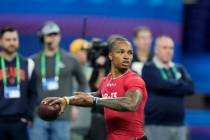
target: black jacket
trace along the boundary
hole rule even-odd
[[[194,93],[194,88],[193,83],[189,75],[182,65],[175,65],[175,66],[177,70],[181,75],[181,79],[176,79],[174,74],[171,72],[173,78],[172,78],[165,80],[164,79],[161,75],[160,71],[154,63],[155,62],[151,62],[149,63],[144,65],[142,73],[142,77],[145,81],[147,87],[148,93],[148,100],[145,108],[146,124],[161,125],[183,125],[184,121],[184,97],[185,95],[189,95]],[[170,67],[169,71],[173,71]]]
[[[12,98],[14,99],[4,97],[4,89],[2,68],[1,64],[0,66],[0,120],[4,120],[9,119],[14,120],[19,119],[22,117],[24,117],[28,119],[32,119],[33,114],[37,99],[36,82],[36,78],[34,70],[34,63],[31,59],[27,59],[21,56],[20,55],[20,60],[21,74],[20,79],[21,77],[20,90],[20,98]],[[17,72],[16,67],[16,58],[13,59],[13,60],[9,62],[5,60],[7,79],[7,86],[16,86],[17,84],[16,76]],[[11,79],[15,79],[12,83]]]

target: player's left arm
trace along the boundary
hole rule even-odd
[[[123,111],[121,112],[128,111],[133,112],[137,110],[140,102],[141,102],[143,96],[142,95],[142,91],[139,89],[133,89],[135,90],[128,91],[126,92],[125,97],[119,97],[111,99],[107,98],[97,98],[96,96],[96,105],[102,106],[118,111]]]

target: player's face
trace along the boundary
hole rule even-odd
[[[16,52],[19,47],[19,40],[18,33],[15,31],[11,31],[13,32],[5,32],[1,38],[1,43],[3,51],[8,52],[6,53],[12,54]]]
[[[140,48],[144,50],[148,50],[149,51],[151,46],[152,40],[152,36],[151,32],[147,31],[141,31],[143,32],[139,32],[136,38],[134,38],[134,43],[138,49],[139,48]]]
[[[172,61],[173,56],[174,52],[174,44],[172,40],[167,38],[162,38],[164,39],[161,39],[157,45],[158,45],[156,49],[156,55],[159,59],[160,60],[164,63],[168,63]]]
[[[127,42],[121,42],[117,44],[117,45],[113,47],[111,53],[110,51],[109,57],[112,63],[112,67],[113,67],[121,71],[125,71],[125,70],[129,69],[130,66],[133,58],[133,51],[131,45]]]
[[[45,46],[49,47],[53,49],[59,47],[59,44],[61,39],[61,35],[58,33],[51,33],[53,34],[45,35],[44,38],[44,42]]]

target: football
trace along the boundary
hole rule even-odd
[[[57,119],[59,115],[60,109],[61,109],[59,104],[49,105],[50,104],[45,104],[41,102],[38,108],[38,114],[40,118],[46,121],[52,121]]]

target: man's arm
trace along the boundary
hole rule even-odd
[[[28,97],[27,95],[28,103],[28,107],[27,105],[28,109],[28,114],[31,120],[33,117],[33,115],[36,104],[37,106],[37,101],[38,97],[36,85],[37,77],[35,73],[35,71],[34,69],[29,80],[29,83],[27,89],[28,95],[27,93]]]
[[[82,92],[77,91],[73,93],[75,94],[73,95],[80,95],[81,94],[90,95],[94,97],[99,97],[99,94],[96,90],[96,92]],[[71,97],[73,97],[72,95]]]
[[[58,98],[60,97],[48,97],[43,100],[44,103],[52,105],[57,103],[61,105],[61,113],[64,112],[64,109],[67,104],[70,105],[80,106],[85,107],[91,107],[97,105],[109,108],[114,110],[123,112],[125,111],[129,111],[131,112],[136,111],[137,108],[143,97],[142,92],[138,89],[134,89],[136,90],[127,91],[125,97],[120,97],[111,99],[95,97],[89,94],[82,92],[77,92],[76,95],[68,97]],[[96,96],[96,93],[95,94]]]
[[[157,71],[156,71],[155,67],[149,65],[145,65],[143,69],[143,71],[142,76],[146,83],[147,84],[147,88],[152,91],[156,91],[153,93],[160,94],[167,96],[183,96],[189,93],[190,95],[193,91],[193,87],[192,82],[187,82],[191,80],[188,79],[187,81],[184,79],[177,80],[173,79],[165,80],[161,77],[159,72]],[[184,73],[182,73],[182,78],[185,77]]]
[[[140,90],[134,90],[126,92],[126,96],[124,97],[120,97],[112,99],[104,98],[99,98],[97,102],[97,105],[102,106],[118,111],[128,111],[133,112],[137,110],[138,106],[142,99],[142,94]]]
[[[73,105],[87,107],[95,105],[106,107],[117,111],[136,111],[137,108],[142,98],[142,94],[140,90],[138,88],[137,90],[127,91],[125,97],[109,98],[103,98],[95,97],[95,99],[92,95],[96,95],[98,93],[96,92],[91,95],[86,95],[85,94],[87,93],[79,92],[75,93],[78,95],[74,96],[68,97],[68,101],[67,101],[69,105]]]
[[[157,71],[155,67],[151,65],[145,65],[143,68],[142,73],[142,77],[145,81],[148,89],[162,92],[170,92],[176,90],[177,90],[178,87],[179,89],[180,83],[176,80],[164,80],[160,75],[159,71]]]
[[[180,65],[179,65],[178,69],[179,68],[182,75],[180,82],[182,82],[183,87],[182,85],[182,87],[185,92],[184,91],[185,94],[183,95],[190,95],[194,94],[195,90],[194,92],[194,84],[192,79],[190,75],[187,71],[184,66]]]
[[[99,93],[97,92],[90,92],[89,94],[95,97],[99,97]]]

